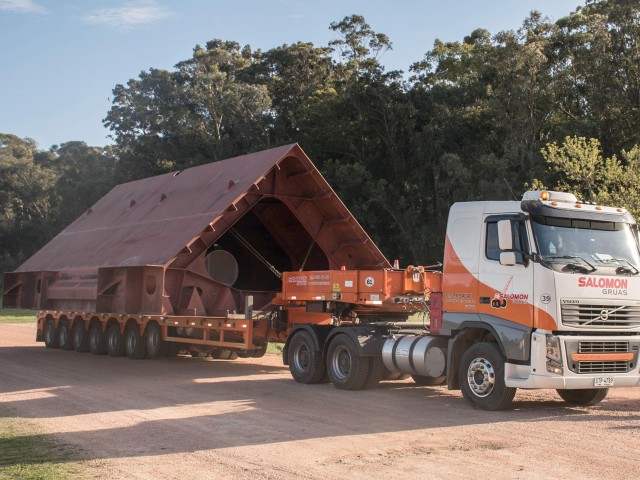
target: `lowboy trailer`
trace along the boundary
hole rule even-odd
[[[593,405],[604,399],[610,387],[639,386],[640,312],[640,257],[636,222],[625,209],[578,202],[572,194],[547,191],[526,192],[521,202],[457,202],[450,209],[442,267],[391,266],[297,144],[273,149],[118,186],[4,280],[4,307],[39,309],[36,338],[48,347],[139,359],[186,352],[226,359],[264,355],[268,342],[284,342],[283,360],[298,383],[316,383],[330,380],[337,388],[353,390],[373,386],[381,380],[409,374],[419,386],[446,384],[481,409],[496,410],[508,407],[518,388],[552,388],[570,404]]]

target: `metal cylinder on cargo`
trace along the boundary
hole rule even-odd
[[[382,351],[382,358],[385,365],[391,371],[431,377],[438,377],[445,374],[446,362],[446,340],[437,337],[422,335],[407,335],[390,338],[385,341]]]

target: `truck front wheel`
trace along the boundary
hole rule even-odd
[[[367,381],[369,373],[371,361],[369,357],[360,356],[356,347],[352,341],[347,335],[342,334],[335,337],[330,344],[327,356],[327,370],[330,379],[336,388],[346,390],[357,390],[362,388]]]
[[[309,332],[305,331],[298,331],[291,340],[288,349],[287,356],[290,372],[296,382],[307,384],[313,384],[321,382],[325,374],[325,368],[323,362],[321,353],[316,348],[315,343]]]
[[[557,390],[558,395],[565,401],[568,403],[576,405],[589,406],[595,405],[601,402],[608,395],[608,389],[604,388],[605,389],[583,389],[561,390]]]
[[[504,380],[504,360],[496,345],[491,343],[483,342],[472,345],[462,356],[460,364],[459,376],[462,393],[464,398],[475,406],[485,410],[501,410],[506,408],[511,404],[516,392],[516,388],[506,387]]]

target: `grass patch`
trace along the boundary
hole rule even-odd
[[[36,320],[37,311],[16,309],[8,309],[0,308],[0,323],[26,323],[35,322]]]
[[[267,347],[267,353],[272,354],[282,355],[282,354],[284,347],[284,343],[269,343]]]
[[[46,479],[61,480],[82,477],[84,469],[72,447],[56,443],[49,438],[36,432],[34,426],[27,421],[10,415],[6,412],[0,412],[0,480],[25,479],[33,480]]]

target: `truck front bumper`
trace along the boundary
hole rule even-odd
[[[534,332],[532,336],[531,349],[531,365],[521,365],[509,363],[505,364],[505,384],[509,387],[532,389],[579,389],[598,388],[635,387],[640,386],[640,369],[637,360],[637,345],[631,349],[635,352],[634,361],[630,362],[626,372],[607,371],[607,367],[603,367],[602,371],[586,373],[579,373],[573,360],[570,368],[569,359],[578,342],[586,342],[590,344],[601,342],[609,343],[623,341],[628,341],[631,337],[607,336],[567,336],[557,335],[560,342],[562,354],[562,374],[548,372],[547,367],[546,332]],[[631,343],[635,344],[638,341],[634,339]]]

